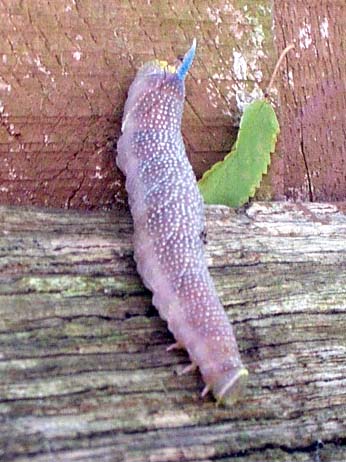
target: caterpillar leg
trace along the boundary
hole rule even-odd
[[[184,368],[178,375],[182,375],[195,371],[197,369],[197,365],[196,364],[192,362],[192,363]]]
[[[208,394],[211,389],[212,388],[208,385],[206,385],[202,391],[201,393],[201,397],[203,398]]]
[[[184,349],[184,346],[178,342],[177,342],[175,343],[174,343],[167,347],[166,350],[167,352],[177,349]]]
[[[203,244],[207,244],[208,240],[207,242],[207,232],[205,228],[204,228],[202,232],[200,234],[200,238],[203,243]]]

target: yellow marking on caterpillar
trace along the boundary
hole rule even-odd
[[[155,64],[157,64],[161,69],[166,71],[170,73],[175,73],[176,71],[176,67],[172,65],[168,64],[168,62],[163,60],[155,60]]]

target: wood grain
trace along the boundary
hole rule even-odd
[[[346,454],[346,337],[346,305],[345,292],[346,270],[346,216],[339,205],[325,204],[254,203],[249,208],[236,212],[224,207],[212,207],[207,209],[208,229],[207,257],[220,296],[234,325],[243,358],[250,371],[250,382],[243,399],[231,409],[217,407],[210,396],[203,400],[198,396],[203,386],[199,373],[181,377],[176,374],[189,362],[185,352],[166,352],[166,348],[173,340],[151,304],[151,295],[144,288],[135,270],[131,245],[132,225],[129,215],[116,213],[83,213],[23,208],[0,208],[0,451],[1,461],[103,461],[149,462],[206,461],[300,461],[344,461]]]
[[[344,114],[346,110],[344,25],[346,20],[346,4],[344,0],[274,0],[221,0],[189,1],[153,0],[147,1],[73,0],[1,0],[0,8],[0,204],[25,204],[85,209],[119,207],[125,202],[123,179],[114,162],[114,147],[119,135],[123,108],[129,86],[141,64],[156,57],[174,62],[178,56],[184,53],[195,36],[198,43],[197,56],[187,80],[187,100],[183,129],[188,155],[198,177],[229,151],[235,139],[244,98],[259,95],[266,87],[276,60],[275,44],[278,53],[291,41],[297,48],[288,55],[279,75],[272,96],[277,100],[276,108],[280,117],[281,133],[269,174],[262,183],[258,199],[286,199],[313,201],[345,200],[346,194],[345,161],[346,143]]]
[[[288,55],[286,66],[281,67],[281,75],[278,79],[280,99],[280,113],[281,135],[278,149],[282,159],[274,158],[273,176],[282,180],[276,186],[276,196],[305,201],[344,201],[346,194],[346,156],[346,120],[342,115],[346,110],[346,86],[345,82],[346,64],[344,57],[346,52],[346,43],[344,37],[344,26],[346,19],[346,3],[342,0],[327,1],[323,0],[313,0],[299,1],[281,0],[275,2],[275,35],[278,49],[282,49],[289,43],[295,43],[295,52]]]
[[[236,135],[240,112],[236,100],[266,84],[275,60],[271,23],[270,0],[252,2],[216,0],[202,1],[143,0],[137,1],[91,0],[1,0],[0,8],[0,203],[20,205],[26,204],[70,208],[108,208],[115,204],[121,206],[125,199],[123,179],[114,162],[115,146],[118,137],[127,91],[139,67],[145,62],[157,58],[175,63],[178,56],[184,54],[196,36],[198,46],[197,55],[187,81],[187,102],[184,115],[183,132],[188,154],[198,176],[230,150]]]

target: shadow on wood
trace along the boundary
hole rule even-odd
[[[217,407],[210,396],[203,400],[199,395],[203,385],[198,372],[182,377],[176,373],[189,362],[185,352],[165,352],[173,339],[151,304],[151,294],[145,290],[135,270],[131,243],[132,227],[129,215],[72,212],[6,207],[0,208],[0,275],[0,413],[0,454],[3,461],[124,461],[128,462],[227,461],[345,461],[346,371],[345,361],[346,301],[346,217],[336,204],[255,203],[248,208],[237,212],[224,207],[207,208],[208,232],[208,262],[222,300],[235,328],[243,358],[250,371],[249,385],[243,399],[231,409]]]

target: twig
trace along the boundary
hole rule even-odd
[[[265,92],[265,97],[268,97],[270,91],[274,81],[279,68],[285,56],[289,51],[295,47],[295,45],[294,44],[290,44],[283,50],[277,62],[273,72],[269,83]]]

